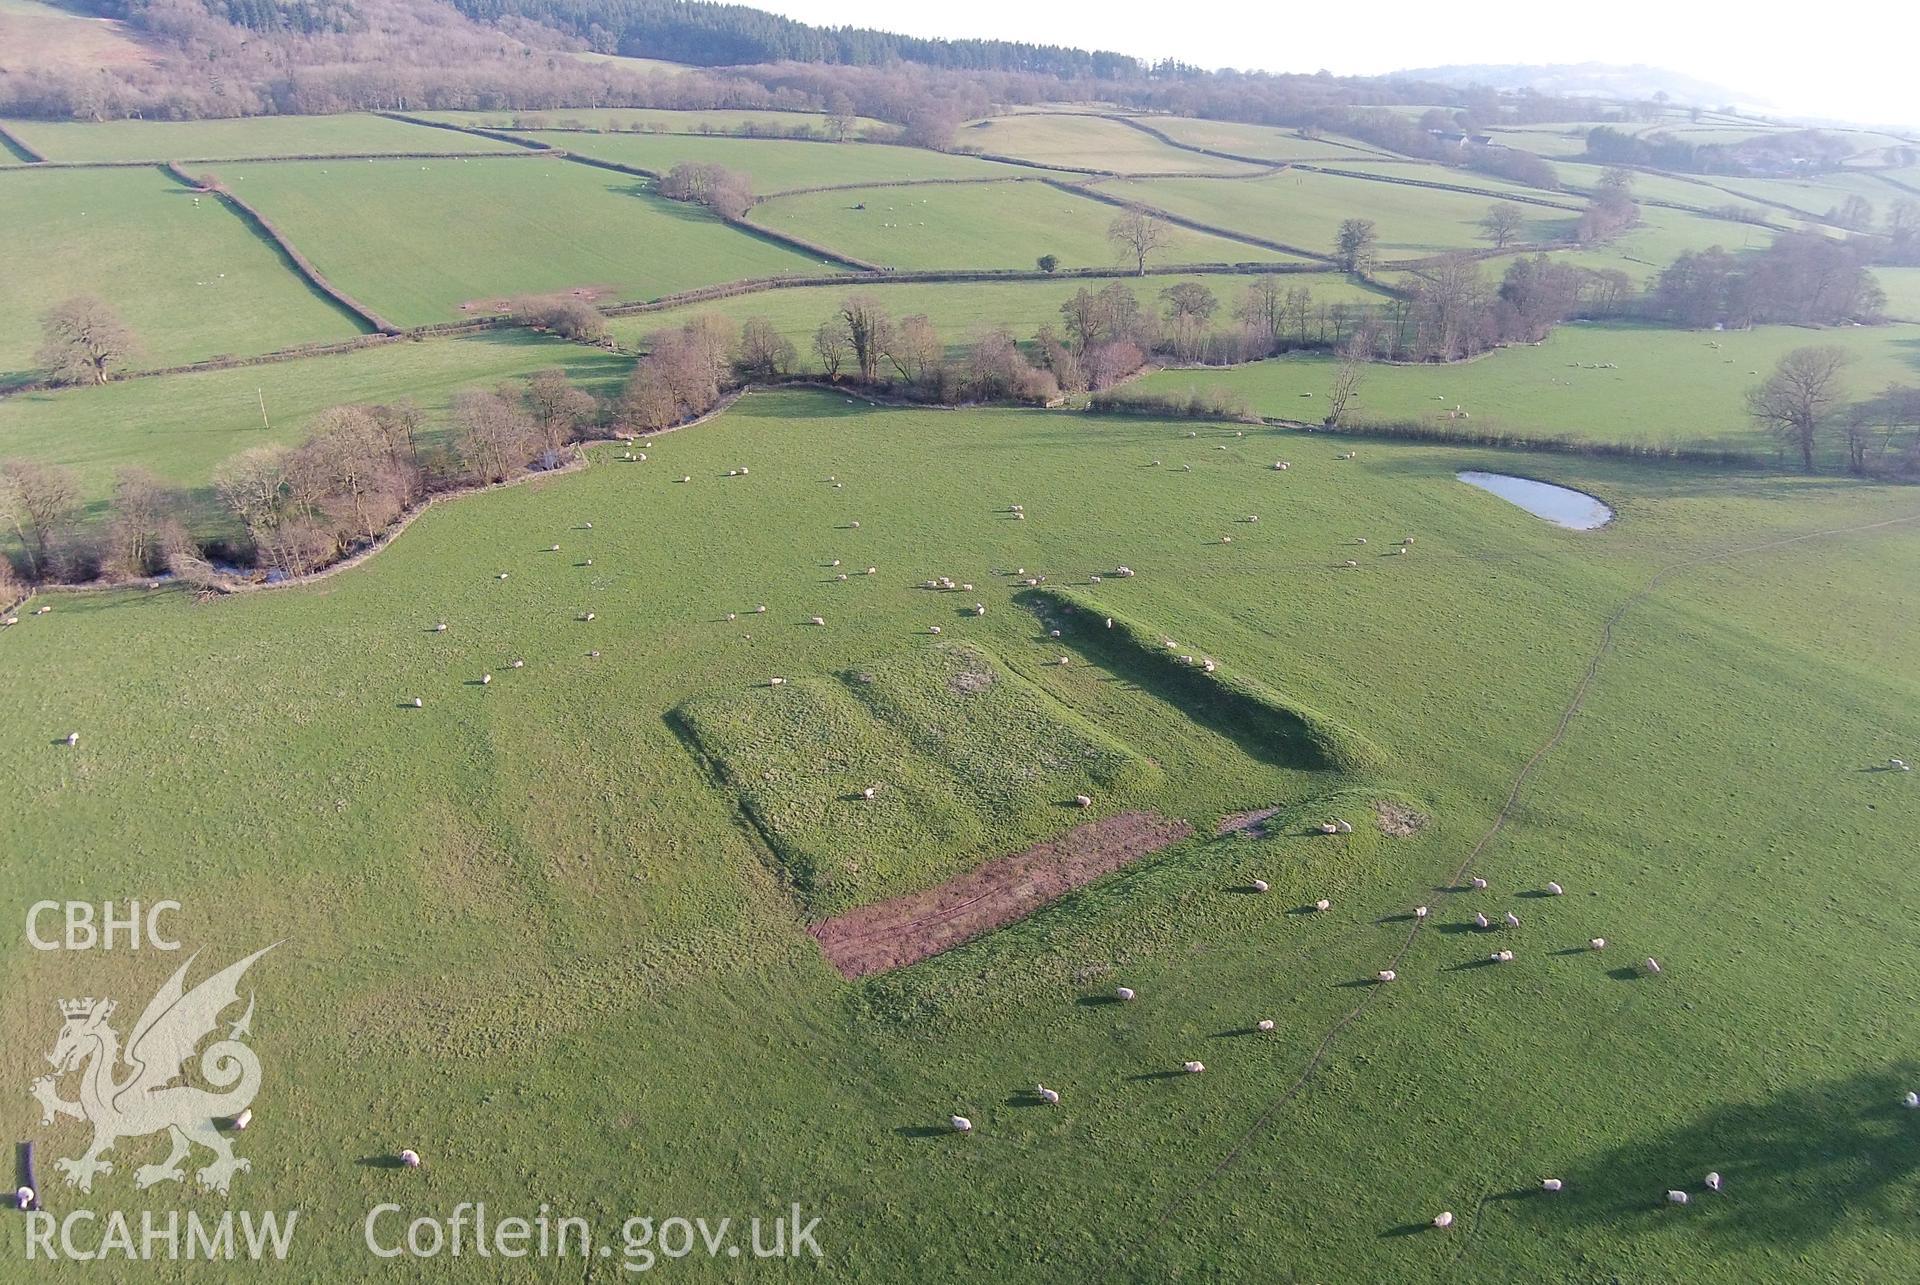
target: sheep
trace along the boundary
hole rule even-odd
[[[53,609],[52,605],[48,604],[43,604],[35,610],[34,615],[38,616],[42,616],[50,613]]]
[[[1690,1199],[1689,1194],[1683,1190],[1671,1189],[1666,1192],[1666,1199],[1670,1204],[1684,1206],[1688,1204]]]
[[[1331,904],[1329,899],[1324,898],[1317,900],[1314,904],[1314,910],[1317,912],[1326,912],[1330,910]]]
[[[33,1208],[36,1198],[36,1194],[33,1188],[29,1186],[23,1185],[16,1189],[14,1196],[16,1207],[21,1210],[29,1210]]]
[[[596,619],[596,612],[588,611],[580,618],[584,621],[590,622]]]
[[[1345,560],[1342,566],[1349,568],[1357,568],[1359,564],[1354,560]]]
[[[838,573],[835,577],[836,582],[844,582],[848,580],[848,575],[845,573]]]
[[[1256,1025],[1257,1029],[1262,1032],[1272,1032],[1275,1028],[1275,1024],[1272,1019],[1261,1019]]]
[[[1475,890],[1484,890],[1488,888],[1488,882],[1484,877],[1472,877],[1471,884]]]
[[[418,709],[423,708],[423,702],[421,698],[416,696],[412,699],[411,704],[413,708]]]
[[[1090,796],[1083,794],[1076,794],[1074,801],[1076,806],[1083,809],[1091,807],[1092,803]]]
[[[1541,1180],[1541,1185],[1543,1190],[1550,1193],[1556,1193],[1562,1190],[1564,1184],[1560,1178],[1548,1177]]]
[[[489,685],[492,681],[492,677],[490,673],[484,673],[481,677],[480,681],[482,686]]]
[[[1402,556],[1407,553],[1407,549],[1404,547],[1396,547],[1391,551],[1394,556]]]
[[[1332,835],[1338,833],[1337,826],[1332,822],[1323,822],[1318,825],[1319,832],[1324,835]]]
[[[763,603],[754,608],[753,614],[765,614],[768,609]]]
[[[1912,767],[1903,760],[1899,758],[1890,758],[1888,761],[1890,767],[1896,770],[1905,771],[1910,771]],[[10,619],[9,623],[13,623]]]
[[[736,613],[730,612],[725,614],[725,621],[732,622],[738,619]]]
[[[1907,1091],[1902,1098],[1902,1104],[1905,1108],[1912,1109],[1920,1108],[1920,1092],[1912,1091]]]
[[[1450,1228],[1454,1221],[1454,1214],[1450,1211],[1443,1211],[1432,1219],[1432,1224],[1435,1228],[1443,1230]]]
[[[833,559],[829,564],[830,568],[839,568],[842,564],[840,559]]]
[[[508,578],[508,572],[503,571],[497,574],[497,579],[503,581]]]
[[[601,656],[601,651],[597,650],[591,650],[587,653],[588,657],[596,659]]]
[[[743,477],[749,475],[749,469],[744,466],[738,469],[738,474]]]
[[[1048,1088],[1042,1084],[1035,1084],[1035,1093],[1042,1101],[1051,1106],[1057,1106],[1060,1102],[1060,1094],[1055,1090]]]
[[[1062,655],[1056,661],[1057,666],[1064,667],[1070,664],[1070,657]]]
[[[1136,997],[1136,992],[1130,987],[1120,986],[1115,988],[1114,995],[1119,1002],[1132,1002]]]
[[[1483,929],[1490,927],[1490,922],[1484,913],[1476,913],[1474,920],[1476,928]]]
[[[433,632],[438,633],[443,633],[447,631],[448,627],[446,623],[440,622],[433,627]]]
[[[865,574],[869,576],[877,575],[877,567],[870,566],[865,569]]]
[[[1090,584],[1099,584],[1103,582],[1103,578],[1097,574],[1090,574],[1088,578]]]
[[[518,669],[524,668],[524,660],[516,658],[511,663],[510,667],[517,670]]]
[[[10,615],[5,618],[3,624],[6,627],[16,626],[19,622],[19,617]]]
[[[1110,631],[1113,627],[1113,619],[1109,617],[1104,619],[1104,627]]]
[[[809,618],[809,624],[817,627],[824,626],[826,623],[823,617],[816,615]]]
[[[976,603],[973,614],[978,617],[984,616],[987,613],[984,604]]]
[[[252,1107],[247,1107],[232,1119],[232,1127],[237,1131],[244,1131],[249,1125],[253,1116]]]
[[[1657,960],[1649,956],[1643,963],[1643,969],[1649,975],[1660,975],[1662,971],[1661,967]]]
[[[966,1117],[958,1115],[949,1116],[949,1126],[956,1133],[970,1133],[973,1129],[973,1123]]]
[[[1024,520],[1027,515],[1023,512],[1015,512],[1012,516],[1017,520]]]
[[[416,1169],[421,1166],[422,1161],[418,1152],[412,1149],[402,1149],[399,1154],[399,1159],[402,1166],[411,1169]]]
[[[1196,1074],[1203,1073],[1206,1069],[1203,1062],[1196,1060],[1183,1062],[1183,1069],[1186,1074]]]
[[[558,552],[561,550],[561,546],[557,543],[550,545],[549,550],[551,552]]]
[[[1415,542],[1414,536],[1406,536],[1401,539],[1400,544],[1403,546],[1412,546]]]
[[[1210,674],[1216,671],[1216,663],[1210,659],[1208,660],[1203,661],[1203,671]]]
[[[65,742],[70,748],[78,745],[80,739],[80,735],[77,731],[73,731],[65,738]]]
[[[1589,944],[1590,948],[1595,951],[1604,950],[1607,945],[1607,940],[1603,936],[1590,939]]]
[[[690,475],[683,475],[677,480],[683,484],[689,484],[692,480]]]
[[[1189,439],[1194,439],[1198,437],[1197,431],[1190,431],[1185,435]]]
[[[1287,471],[1290,467],[1290,463],[1286,461],[1276,461],[1272,467],[1273,471]]]
[[[1219,542],[1224,545],[1232,543],[1232,536],[1221,536]]]
[[[1504,950],[1493,953],[1490,958],[1493,962],[1500,963],[1512,962],[1515,956],[1513,951],[1509,950]]]
[[[942,627],[938,625],[929,626],[929,633],[936,636],[940,635],[942,632]]]
[[[1549,896],[1559,896],[1564,895],[1564,890],[1561,885],[1553,881],[1549,881],[1546,886],[1546,890]]]
[[[1356,537],[1354,543],[1357,545],[1363,545],[1367,544],[1367,539],[1364,537]]]
[[[1256,878],[1251,881],[1250,886],[1255,893],[1265,894],[1269,889],[1269,884],[1266,880]]]
[[[1123,565],[1116,568],[1113,574],[1118,578],[1132,578],[1136,573],[1129,567]]]
[[[1708,1189],[1717,1193],[1723,1189],[1723,1181],[1721,1175],[1715,1171],[1707,1174],[1704,1181],[1705,1185]]]
[[[1516,915],[1511,912],[1506,912],[1505,919],[1506,926],[1510,929],[1514,929],[1520,927],[1520,921]]]
[[[1336,831],[1342,834],[1348,834],[1352,833],[1352,827],[1350,823],[1342,819],[1336,819],[1335,823]]]
[[[1394,969],[1385,969],[1376,973],[1376,978],[1378,982],[1383,984],[1395,982],[1397,975]]]
[[[1414,917],[1419,920],[1423,920],[1429,917],[1430,912],[1429,907],[1423,905],[1414,908]]]
[[[773,687],[784,686],[787,681],[785,677],[779,676],[774,676],[769,678],[768,686]]]
[[[1344,460],[1352,460],[1356,458],[1356,452],[1352,451],[1349,451],[1342,454],[1337,458]]]
[[[866,800],[871,801],[877,797],[877,787],[871,786],[862,789],[862,797]]]
[[[1188,464],[1182,464],[1180,471],[1185,472],[1190,472],[1192,467]]]
[[[861,525],[860,521],[854,520],[849,525],[851,529],[860,529]]]
[[[1049,631],[1048,636],[1053,639],[1059,639],[1062,635],[1062,631],[1056,628]]]

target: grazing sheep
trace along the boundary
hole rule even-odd
[[[435,624],[433,631],[437,633],[442,633],[446,631],[448,626],[443,622]]]
[[[1316,912],[1325,912],[1330,910],[1331,904],[1329,899],[1323,898],[1315,901],[1314,908]]]
[[[54,608],[50,605],[42,605],[35,610],[34,615],[41,616],[50,613]]]
[[[1342,819],[1336,819],[1335,824],[1337,833],[1347,834],[1352,833],[1352,827],[1350,823]]]
[[[1482,877],[1473,877],[1471,881],[1472,887],[1477,890],[1484,890],[1488,888],[1488,883],[1486,879]]]
[[[690,475],[684,475],[678,479],[680,483],[690,483],[692,480]]]
[[[973,1129],[973,1123],[966,1117],[958,1115],[953,1115],[949,1117],[950,1128],[954,1131],[960,1133],[970,1133]]]
[[[1401,539],[1400,544],[1403,546],[1412,546],[1415,542],[1414,537],[1410,536],[1406,536]]]
[[[826,622],[823,617],[816,615],[809,618],[809,623],[814,626],[824,626]]]
[[[937,625],[929,626],[929,633],[933,635],[940,635],[942,632],[942,627]]]
[[[1364,537],[1357,537],[1354,542],[1356,545],[1363,545],[1367,544],[1367,539]]]
[[[601,651],[597,650],[591,650],[587,653],[588,657],[598,659],[601,655]]]
[[[1062,635],[1062,631],[1056,628],[1049,631],[1049,637],[1053,639],[1059,639]]]
[[[1254,892],[1264,894],[1269,890],[1269,886],[1268,882],[1262,879],[1255,879],[1251,881],[1250,885]]]
[[[1407,549],[1404,547],[1396,547],[1391,551],[1394,556],[1401,556],[1407,554]]]
[[[232,1119],[232,1127],[238,1131],[244,1131],[249,1125],[253,1116],[252,1107],[247,1107]]]
[[[1104,624],[1107,629],[1111,630],[1113,627],[1113,623],[1112,618],[1105,618]]]
[[[1219,539],[1221,544],[1232,544],[1232,536],[1223,536]]]
[[[870,566],[865,569],[865,574],[869,576],[876,575],[877,573],[877,567]]]
[[[1132,1002],[1136,997],[1136,992],[1132,989],[1124,986],[1120,986],[1115,989],[1114,995],[1116,999],[1122,1002]]]
[[[1024,520],[1027,515],[1023,512],[1014,512],[1012,516],[1018,520]]]
[[[848,577],[846,573],[838,573],[835,577],[836,582],[843,582],[847,581]]]
[[[510,667],[517,670],[518,669],[524,668],[524,661],[521,659],[516,659],[511,662]]]
[[[1286,461],[1276,461],[1272,467],[1274,471],[1287,471],[1290,467],[1290,463]]]
[[[1206,1069],[1203,1062],[1194,1060],[1183,1062],[1183,1069],[1186,1073],[1191,1074],[1203,1073]]]
[[[1272,1032],[1275,1028],[1275,1023],[1270,1019],[1261,1019],[1256,1025],[1257,1029],[1262,1032]]]
[[[1063,667],[1068,665],[1070,662],[1070,658],[1063,655],[1058,658],[1056,664]]]
[[[413,1169],[420,1167],[422,1162],[419,1153],[412,1149],[403,1149],[399,1154],[400,1163],[406,1168]]]
[[[1511,912],[1507,912],[1505,916],[1505,922],[1507,927],[1511,929],[1520,927],[1520,921],[1516,915]]]
[[[7,627],[16,626],[19,622],[18,616],[7,616],[2,623]]]
[[[984,604],[976,603],[973,614],[976,616],[983,616],[987,613]]]
[[[748,468],[743,466],[738,471],[739,475],[743,477],[749,474]]]
[[[862,790],[862,797],[867,800],[873,800],[877,795],[877,787],[869,786]]]
[[[1564,894],[1564,890],[1562,886],[1556,882],[1549,881],[1545,888],[1549,896],[1560,896]]]
[[[787,681],[784,677],[774,676],[769,679],[769,687],[776,687],[784,685]]]
[[[1113,574],[1119,578],[1130,578],[1134,576],[1135,572],[1127,566],[1122,565],[1116,568]]]
[[[1096,574],[1091,574],[1088,578],[1090,584],[1099,584],[1103,582],[1101,576]]]
[[[589,611],[582,616],[582,621],[592,621],[596,619],[596,613]]]
[[[1454,1221],[1454,1214],[1450,1211],[1443,1211],[1432,1220],[1432,1224],[1435,1228],[1444,1230],[1451,1227]]]
[[[1689,1194],[1682,1190],[1671,1189],[1666,1192],[1666,1199],[1671,1204],[1683,1206],[1687,1205],[1690,1199]]]
[[[497,579],[504,580],[508,578],[508,572],[503,571],[498,574]]]
[[[549,552],[560,552],[561,546],[557,543],[550,545]]]
[[[1182,464],[1180,471],[1185,472],[1191,471],[1191,466],[1187,464]]]
[[[1553,1177],[1549,1177],[1541,1179],[1541,1185],[1544,1191],[1554,1193],[1561,1191],[1564,1185],[1561,1179]]]
[[[1359,564],[1354,560],[1347,560],[1342,564],[1348,568],[1357,568]]]
[[[1476,913],[1474,918],[1475,926],[1480,929],[1485,929],[1490,927],[1490,922],[1484,913]]]
[[[765,614],[768,610],[764,603],[755,607],[753,614]]]
[[[1077,794],[1074,800],[1076,806],[1084,809],[1091,807],[1092,803],[1090,796],[1083,794]]]
[[[737,618],[736,613],[728,612],[730,613],[726,613],[725,620],[729,622],[734,622]]]
[[[77,746],[80,739],[80,735],[76,730],[69,733],[64,742],[70,747]]]
[[[1603,936],[1590,939],[1589,944],[1590,948],[1597,951],[1605,949],[1607,945],[1607,941]]]
[[[840,559],[834,559],[828,564],[832,568],[839,568],[842,564]]]
[[[1356,458],[1356,452],[1352,451],[1349,451],[1342,454],[1337,458],[1344,460],[1352,460]]]
[[[1376,978],[1379,983],[1390,983],[1396,980],[1397,974],[1395,970],[1389,969],[1376,972]]]
[[[33,1188],[29,1186],[23,1185],[16,1189],[14,1196],[16,1207],[21,1210],[30,1210],[35,1202],[36,1194]]]
[[[1890,758],[1888,762],[1890,767],[1902,771],[1911,771],[1911,766],[1903,760],[1899,758]],[[13,623],[11,620],[7,623]]]
[[[1216,671],[1216,665],[1213,660],[1209,659],[1202,662],[1203,671],[1210,674]]]
[[[1060,1102],[1060,1094],[1055,1090],[1048,1088],[1042,1084],[1036,1084],[1034,1091],[1039,1098],[1050,1106],[1057,1106]]]
[[[1909,1109],[1913,1109],[1920,1108],[1920,1092],[1912,1091],[1907,1091],[1902,1098],[1902,1105]]]
[[[1657,960],[1649,956],[1643,963],[1643,970],[1649,975],[1660,975],[1662,971],[1661,967]]]
[[[411,703],[413,708],[423,708],[423,703],[422,699],[416,696]]]
[[[480,681],[482,685],[490,685],[492,678],[491,673],[485,673],[482,676]]]
[[[1495,962],[1500,963],[1512,962],[1515,957],[1514,952],[1510,950],[1502,950],[1493,954],[1490,958]]]
[[[861,523],[856,520],[849,524],[851,529],[860,529]]]
[[[1416,919],[1424,920],[1429,917],[1430,912],[1428,907],[1423,905],[1415,908],[1413,913]]]
[[[1707,1188],[1712,1191],[1719,1192],[1723,1189],[1723,1181],[1721,1175],[1715,1171],[1707,1174],[1704,1181]]]

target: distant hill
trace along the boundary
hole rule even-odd
[[[1477,85],[1504,91],[1530,90],[1553,96],[1604,98],[1630,102],[1647,101],[1663,93],[1676,104],[1714,108],[1731,104],[1746,108],[1766,108],[1771,105],[1764,99],[1669,70],[1646,65],[1626,65],[1587,62],[1575,64],[1455,64],[1392,72],[1386,79],[1427,81],[1462,87]]]

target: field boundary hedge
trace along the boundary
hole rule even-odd
[[[1581,456],[1768,470],[1763,456],[1750,451],[1682,446],[1665,443],[1586,439],[1563,434],[1520,431],[1490,427],[1476,428],[1434,424],[1410,420],[1352,420],[1338,426],[1262,415],[1258,420],[1264,425],[1339,436],[1366,437]]]
[[[163,167],[167,173],[193,190],[209,192],[223,200],[239,214],[244,222],[249,222],[277,248],[309,286],[379,333],[393,335],[402,333],[403,328],[388,320],[331,283],[298,249],[282,231],[255,208],[221,184],[215,175],[203,181],[190,175],[177,163],[169,162]]]
[[[374,115],[401,123],[427,128],[486,138],[538,153],[561,151],[547,144],[517,136],[511,133],[478,126],[470,126],[432,120],[397,111],[377,111]]]
[[[1335,262],[1331,256],[1244,232],[1209,224],[1136,201],[1131,201],[1087,186],[1060,180],[1041,180],[1058,190],[1090,199],[1121,209],[1139,209],[1160,220],[1195,231],[1329,264]]]
[[[1101,114],[1101,118],[1117,122],[1140,131],[1171,147],[1218,159],[1264,166],[1287,166],[1295,162],[1275,158],[1264,158],[1230,152],[1182,142],[1136,118],[1120,115]],[[1341,144],[1345,149],[1396,161],[1403,158],[1350,144]]]
[[[14,152],[24,161],[33,162],[46,162],[48,158],[39,152],[16,134],[4,123],[0,123],[0,148]]]

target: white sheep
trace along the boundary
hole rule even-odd
[[[774,676],[769,679],[769,687],[777,687],[785,685],[787,680],[783,677],[779,676]]]
[[[877,575],[877,567],[870,566],[865,569],[865,574],[869,576]]]
[[[515,658],[512,662],[510,667],[517,670],[518,669],[524,668],[524,660]]]
[[[1367,544],[1367,539],[1364,537],[1357,537],[1354,542],[1356,545],[1363,545]]]
[[[17,1188],[14,1194],[16,1207],[21,1210],[30,1210],[35,1202],[36,1194],[33,1188],[29,1186],[23,1185]]]
[[[1712,1191],[1719,1192],[1723,1189],[1722,1176],[1716,1171],[1707,1174],[1704,1181],[1707,1188]]]
[[[1541,1179],[1541,1186],[1546,1192],[1555,1193],[1561,1191],[1564,1185],[1561,1179],[1553,1177],[1549,1177]]]
[[[400,1163],[406,1168],[415,1169],[421,1166],[422,1161],[418,1152],[412,1149],[403,1149],[399,1154]]]
[[[1103,582],[1103,578],[1099,575],[1095,574],[1091,574],[1088,578],[1090,584],[1099,584]]]
[[[1077,794],[1074,800],[1076,806],[1080,808],[1088,808],[1092,806],[1092,801],[1089,795],[1082,794]]]
[[[10,615],[5,618],[4,622],[0,622],[6,627],[16,626],[19,622],[19,617]]]
[[[1256,1025],[1258,1030],[1262,1032],[1272,1032],[1275,1028],[1275,1024],[1272,1019],[1261,1019]]]
[[[872,800],[876,798],[877,794],[877,787],[870,786],[863,789],[862,793],[862,797],[867,800]]]
[[[1250,885],[1254,892],[1263,894],[1270,890],[1268,882],[1262,879],[1255,879],[1251,881]]]
[[[845,573],[838,573],[835,577],[836,582],[844,582],[848,580],[848,575]]]
[[[1689,1194],[1683,1190],[1671,1189],[1666,1192],[1666,1198],[1668,1202],[1675,1205],[1684,1206],[1688,1204],[1690,1199]]]
[[[1058,658],[1056,662],[1057,666],[1063,667],[1069,665],[1070,661],[1069,657],[1063,655]]]
[[[596,619],[596,613],[589,611],[582,616],[582,621],[592,621]]]
[[[1376,972],[1376,979],[1381,983],[1390,983],[1396,980],[1397,974],[1395,970],[1389,969]]]
[[[679,478],[679,482],[684,484],[689,483],[693,480],[690,475],[684,475]]]
[[[1202,666],[1204,671],[1210,674],[1216,672],[1216,664],[1213,660],[1209,659],[1204,661]]]
[[[1343,819],[1336,819],[1335,826],[1337,832],[1343,834],[1348,834],[1352,833],[1352,828],[1351,824]]]
[[[1203,1062],[1196,1060],[1183,1062],[1183,1071],[1189,1074],[1196,1074],[1203,1073],[1206,1069]]]
[[[1136,997],[1136,991],[1123,985],[1115,988],[1114,994],[1116,999],[1122,1002],[1132,1002]]]
[[[1116,568],[1114,575],[1119,578],[1131,578],[1136,574],[1132,569],[1123,565]]]
[[[1432,1224],[1435,1228],[1444,1230],[1451,1227],[1454,1221],[1454,1214],[1450,1211],[1443,1211],[1432,1220]]]
[[[1505,919],[1506,926],[1510,929],[1518,928],[1520,925],[1520,919],[1512,912],[1506,912]]]
[[[937,625],[929,626],[929,633],[936,636],[942,634],[942,627]]]
[[[1477,890],[1484,890],[1488,888],[1488,883],[1485,877],[1472,877],[1471,886]]]
[[[1649,956],[1643,963],[1644,971],[1649,975],[1660,975],[1662,971],[1661,967],[1657,960]]]
[[[491,673],[484,673],[481,678],[480,681],[482,685],[490,685],[492,678]]]
[[[973,614],[978,617],[986,615],[986,609],[984,604],[976,603]]]
[[[809,618],[809,623],[814,626],[824,626],[826,622],[823,617],[816,615]]]
[[[504,580],[508,578],[508,572],[503,571],[498,574],[497,579],[505,581]]]
[[[1053,639],[1059,639],[1062,635],[1062,631],[1056,628],[1050,630],[1048,636]]]
[[[966,1117],[958,1115],[953,1115],[949,1117],[950,1128],[954,1131],[960,1133],[970,1133],[973,1129],[973,1123]]]
[[[1113,627],[1113,619],[1109,617],[1104,619],[1104,625],[1106,629],[1111,630]]]
[[[859,521],[855,520],[849,524],[851,529],[860,529],[861,525]]]
[[[1512,962],[1515,957],[1514,952],[1510,950],[1503,950],[1493,953],[1489,958],[1496,963],[1503,963]]]
[[[1424,920],[1429,917],[1430,912],[1429,907],[1423,905],[1415,908],[1413,913],[1416,919]]]
[[[1221,544],[1232,544],[1232,536],[1223,536],[1219,538]]]
[[[549,552],[559,552],[561,548],[560,544],[557,543],[550,545]]]
[[[1332,822],[1323,822],[1318,825],[1319,832],[1324,835],[1332,835],[1337,833],[1337,826]]]
[[[1597,951],[1606,949],[1607,941],[1604,937],[1596,937],[1589,940],[1590,948]]]
[[[232,1127],[237,1131],[244,1131],[249,1125],[253,1117],[252,1107],[246,1107],[232,1120]]]
[[[1329,899],[1323,898],[1315,901],[1314,908],[1316,912],[1325,912],[1330,910],[1331,904]]]
[[[768,609],[764,604],[755,606],[753,614],[765,614]]]
[[[1476,927],[1480,929],[1485,929],[1490,926],[1490,922],[1484,913],[1476,913],[1474,918]]]
[[[1354,560],[1344,560],[1343,565],[1348,568],[1357,568],[1359,564]]]
[[[725,616],[725,621],[732,622],[738,619],[736,613],[728,612]]]
[[[839,568],[842,564],[840,559],[834,559],[829,564],[831,568]]]
[[[1906,771],[1910,771],[1912,767],[1903,760],[1897,757],[1889,759],[1889,766],[1897,770]]]
[[[1920,1092],[1912,1091],[1907,1091],[1902,1098],[1902,1105],[1909,1109],[1913,1109],[1920,1108]]]
[[[1564,894],[1564,888],[1558,883],[1550,880],[1545,887],[1549,896],[1560,896]]]
[[[447,631],[448,627],[446,623],[440,622],[435,625],[433,631],[437,633],[442,633]]]
[[[1290,467],[1290,463],[1286,461],[1276,461],[1272,467],[1274,471],[1287,471]]]
[[[411,700],[412,707],[418,709],[423,707],[423,702],[421,698],[416,696]]]
[[[742,466],[738,471],[739,475],[743,477],[749,475],[749,468]]]
[[[1060,1093],[1041,1084],[1036,1084],[1034,1090],[1037,1096],[1048,1105],[1057,1106],[1060,1102]]]

